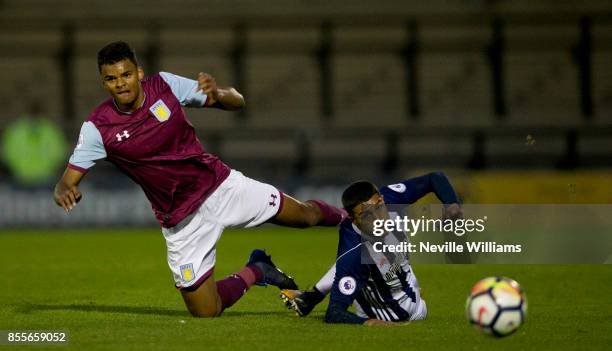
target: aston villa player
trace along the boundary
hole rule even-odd
[[[78,189],[79,183],[96,162],[104,159],[112,163],[141,187],[151,204],[166,240],[168,263],[188,310],[193,316],[204,317],[218,316],[226,308],[233,304],[254,284],[271,284],[283,289],[297,289],[293,279],[278,269],[262,250],[254,250],[246,266],[236,273],[220,281],[215,281],[213,274],[216,256],[215,246],[225,227],[254,227],[266,222],[293,227],[337,226],[343,218],[344,212],[319,200],[299,201],[281,192],[272,186],[252,179],[229,167],[216,157],[204,150],[182,107],[211,108],[238,110],[246,105],[243,96],[235,89],[218,87],[214,78],[210,74],[199,73],[196,81],[164,72],[145,77],[132,49],[125,42],[114,42],[102,48],[98,54],[98,64],[102,85],[111,96],[92,112],[82,126],[77,144],[63,175],[55,187],[54,196],[55,202],[67,211],[72,210],[82,196]]]

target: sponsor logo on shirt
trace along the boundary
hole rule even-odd
[[[171,114],[170,110],[169,109],[164,102],[160,99],[158,99],[149,109],[153,115],[161,122],[164,122],[168,120]]]

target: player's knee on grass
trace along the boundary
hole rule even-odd
[[[218,317],[221,313],[223,311],[219,311],[216,309],[203,309],[191,308],[187,307],[192,317],[201,318],[205,318]]]
[[[221,305],[213,301],[204,301],[206,302],[199,301],[195,301],[189,300],[184,298],[186,306],[189,312],[193,317],[200,318],[207,318],[216,317],[222,314],[222,310]]]
[[[194,290],[181,290],[181,295],[190,314],[194,317],[203,318],[208,317],[218,317],[223,311],[221,300],[217,292],[216,284],[214,279],[210,276],[204,283]]]

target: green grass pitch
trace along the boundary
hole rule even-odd
[[[238,350],[306,350],[453,349],[479,350],[572,349],[607,349],[612,343],[612,265],[420,265],[414,264],[429,310],[428,320],[393,328],[382,328],[324,324],[323,317],[327,299],[308,318],[299,318],[281,304],[276,287],[253,287],[246,296],[217,319],[195,319],[188,315],[176,290],[165,262],[165,243],[159,230],[106,230],[85,231],[5,231],[0,233],[0,330],[69,330],[70,342],[63,346],[45,346],[45,348],[87,350],[121,349],[166,350],[173,349]],[[226,231],[218,246],[215,277],[220,278],[242,267],[252,248],[266,248],[281,268],[294,276],[301,287],[311,286],[333,263],[337,241],[336,231],[332,229],[291,230],[273,227]],[[468,325],[464,313],[465,298],[471,286],[479,279],[491,275],[505,275],[516,279],[525,289],[529,303],[528,322],[514,335],[501,340],[482,335]],[[0,344],[0,351],[14,348]],[[41,349],[40,345],[20,348]]]

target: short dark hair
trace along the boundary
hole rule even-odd
[[[342,203],[345,210],[351,215],[353,210],[359,204],[368,200],[375,194],[379,193],[376,185],[368,181],[360,180],[349,185],[344,191],[342,195]]]
[[[98,58],[97,56],[99,70],[101,71],[102,65],[109,64],[113,64],[122,60],[128,59],[138,66],[135,51],[125,42],[121,41],[117,41],[106,45],[98,52]]]

